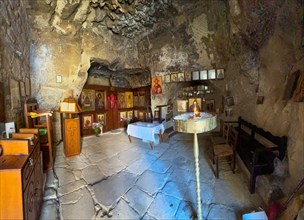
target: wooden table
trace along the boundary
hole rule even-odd
[[[160,144],[162,141],[162,135],[164,132],[164,125],[162,124],[157,123],[139,122],[135,122],[137,123],[130,124],[128,125],[127,132],[129,139],[130,143],[132,143],[132,137],[134,137],[145,140],[149,141],[151,147],[153,150],[154,143],[156,142],[154,134],[159,135]]]

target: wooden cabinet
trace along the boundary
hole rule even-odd
[[[43,186],[42,175],[42,155],[40,149],[40,144],[38,138],[37,138],[32,141],[26,140],[0,140],[0,145],[3,149],[3,153],[0,158],[0,219],[38,219],[40,214],[40,209],[42,201]]]

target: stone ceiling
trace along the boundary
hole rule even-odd
[[[176,12],[170,1],[172,0],[29,0],[29,12],[34,18],[34,28],[46,26],[64,35],[75,34],[82,30],[89,30],[102,37],[106,29],[116,35],[124,36],[131,39],[150,31],[159,20],[168,17]]]

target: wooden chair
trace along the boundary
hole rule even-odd
[[[54,148],[53,142],[53,138],[52,117],[52,111],[39,109],[38,106],[37,102],[34,100],[28,100],[24,105],[24,112],[25,116],[26,128],[45,128],[47,132],[46,131],[46,135],[40,137],[40,144],[41,150],[43,153],[43,169],[46,170],[54,165],[53,164],[53,146]],[[29,129],[20,129],[19,133],[27,133]]]
[[[221,128],[221,134],[219,135],[212,135],[211,140],[213,145],[221,144],[225,144],[228,143],[228,139],[230,128],[230,124],[223,122],[225,121],[220,121],[221,125],[220,124]]]
[[[233,174],[234,172],[235,174],[235,168],[236,152],[236,148],[238,136],[238,134],[237,130],[233,127],[231,126],[229,130],[230,130],[229,135],[229,143],[223,144],[217,144],[213,145],[213,165],[215,162],[216,166],[216,175],[215,173],[216,178],[219,178],[219,161],[220,159],[224,159],[226,158],[228,162],[231,166]]]

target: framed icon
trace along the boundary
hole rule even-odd
[[[171,73],[171,82],[178,82],[178,74],[176,73]]]
[[[215,100],[213,99],[209,100],[207,100],[205,101],[206,111],[209,112],[214,112],[215,110]]]
[[[177,111],[180,112],[187,112],[187,106],[188,100],[177,100]]]
[[[140,111],[139,110],[138,115],[139,120],[144,120],[144,111]]]
[[[202,102],[201,98],[189,98],[188,103],[189,107],[189,111],[192,112],[196,111],[194,110],[198,111],[201,111],[202,109]]]
[[[105,114],[97,114],[97,118],[96,116],[97,120],[97,122],[103,124],[104,126],[106,121],[105,118]]]
[[[81,100],[82,110],[85,111],[90,111],[95,110],[95,90],[92,90],[84,89],[81,94]]]
[[[217,71],[217,79],[224,79],[224,69],[217,69],[216,73]]]
[[[200,80],[208,80],[207,70],[201,70],[200,73]]]
[[[95,96],[95,105],[96,109],[105,109],[105,105],[106,101],[105,92],[103,91],[96,91]]]
[[[119,113],[120,115],[120,121],[126,121],[127,117],[127,112],[125,111],[123,111]]]
[[[192,80],[191,76],[191,72],[190,71],[186,71],[185,74],[184,79],[185,77],[185,81],[191,81]]]
[[[82,119],[83,124],[82,122],[83,125],[83,129],[92,129],[92,125],[93,121],[92,123],[93,119],[93,115],[91,114],[84,114],[82,118],[83,120]]]
[[[215,69],[212,69],[208,70],[208,79],[216,79],[216,70]]]
[[[157,109],[155,112],[154,110],[154,120],[159,120],[160,117],[159,112]]]
[[[171,79],[170,74],[166,74],[168,75],[165,75],[164,79],[165,77],[165,83],[170,83],[171,81]]]
[[[193,71],[192,74],[192,80],[199,80],[199,71]]]
[[[137,118],[138,118],[138,110],[134,110],[134,117]]]
[[[127,119],[132,119],[133,117],[133,111],[128,111],[127,114]]]
[[[183,82],[181,81],[185,81],[184,73],[178,73],[178,81]]]

